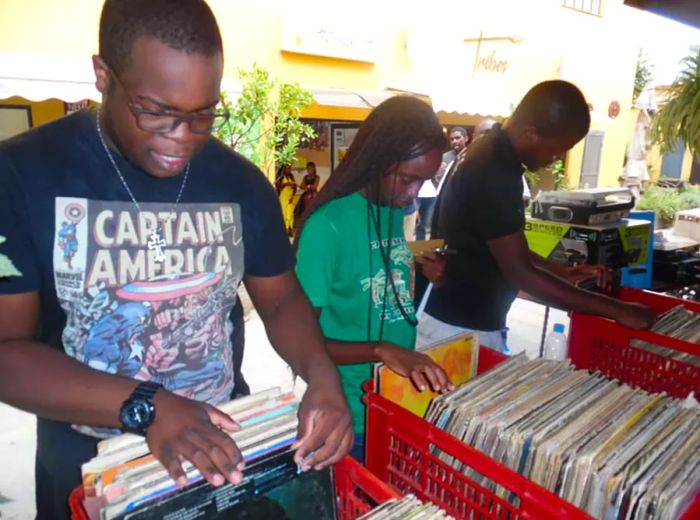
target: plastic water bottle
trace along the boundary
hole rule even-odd
[[[560,361],[565,359],[568,355],[568,343],[564,325],[560,323],[554,324],[552,332],[549,333],[546,339],[544,349],[544,357],[548,359],[556,360]]]

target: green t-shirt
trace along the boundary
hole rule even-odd
[[[296,273],[313,306],[320,309],[320,325],[325,337],[336,340],[359,342],[384,340],[412,350],[415,344],[416,330],[402,315],[396,296],[407,315],[413,318],[415,314],[412,290],[413,257],[406,244],[403,233],[403,209],[371,205],[368,211],[368,201],[358,192],[329,202],[315,212],[306,222],[299,243]],[[353,414],[355,433],[365,434],[365,410],[361,398],[361,384],[372,376],[372,363],[339,366],[343,387]],[[386,277],[385,261],[382,252],[391,266],[396,294]],[[377,237],[377,222],[383,239],[381,244]]]

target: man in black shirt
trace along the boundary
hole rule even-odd
[[[239,424],[215,407],[246,388],[234,380],[240,371],[243,316],[236,292],[243,282],[276,351],[309,383],[299,410],[298,440],[293,444],[297,463],[320,470],[346,455],[353,443],[352,420],[336,368],[327,353],[317,318],[294,273],[295,257],[284,228],[276,195],[260,169],[209,135],[228,121],[228,113],[217,109],[223,70],[223,44],[215,17],[204,0],[105,0],[99,27],[99,55],[92,56],[97,86],[103,97],[99,112],[81,111],[0,143],[0,234],[8,238],[0,249],[24,275],[0,282],[0,401],[37,414],[36,500],[38,520],[69,519],[68,495],[81,481],[80,466],[95,455],[98,440],[122,430],[144,435],[151,452],[180,486],[188,482],[182,464],[188,460],[212,486],[241,482],[244,463],[237,445],[224,430],[238,430]]]
[[[541,168],[572,147],[588,132],[590,121],[589,111],[582,93],[572,84],[558,80],[539,83],[529,91],[504,126],[496,125],[486,136],[471,145],[454,173],[446,182],[440,195],[433,224],[436,234],[458,253],[448,259],[445,279],[434,287],[419,327],[418,344],[427,344],[466,330],[479,330],[481,344],[503,351],[504,346],[503,331],[506,324],[506,316],[517,293],[521,289],[559,308],[601,315],[633,328],[647,328],[654,322],[654,313],[642,305],[625,303],[575,287],[564,279],[565,270],[530,252],[524,233],[523,176],[525,165],[533,171]]]

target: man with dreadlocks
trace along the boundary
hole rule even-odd
[[[440,165],[444,140],[443,131],[431,107],[416,98],[400,96],[391,98],[375,108],[359,130],[342,163],[314,200],[301,227],[298,249],[297,275],[318,315],[331,357],[339,367],[342,383],[353,414],[356,443],[351,453],[362,460],[365,412],[361,399],[361,384],[371,377],[372,362],[383,362],[394,371],[411,379],[417,388],[444,391],[452,386],[444,371],[425,355],[413,351],[416,334],[416,322],[411,283],[413,258],[403,236],[403,208],[413,202],[423,182],[432,178]],[[422,259],[427,277],[438,277],[444,263],[433,255]]]
[[[273,347],[309,385],[300,407],[295,459],[305,467],[324,468],[345,455],[352,445],[351,417],[335,365],[328,356],[318,321],[294,274],[294,258],[274,191],[260,170],[211,136],[211,130],[224,124],[229,115],[217,109],[223,68],[223,45],[215,17],[204,0],[105,0],[100,21],[99,54],[93,57],[97,88],[102,94],[101,110],[80,112],[0,143],[0,233],[9,238],[5,251],[25,274],[0,285],[0,400],[37,414],[36,499],[39,520],[69,519],[68,494],[81,480],[80,465],[95,455],[98,439],[125,430],[144,436],[151,451],[181,486],[188,481],[182,465],[189,460],[213,486],[241,482],[243,463],[240,451],[226,430],[238,430],[238,424],[214,406],[228,400],[235,387],[236,367],[232,344],[243,324],[235,292],[243,281],[262,319]],[[61,222],[75,226],[70,262],[61,246]]]

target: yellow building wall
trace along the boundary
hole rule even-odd
[[[658,180],[660,176],[662,160],[662,154],[661,154],[658,146],[652,146],[647,155],[647,163],[649,170],[649,174],[652,181]]]
[[[64,54],[89,57],[97,51],[99,14],[103,2],[95,0],[2,0],[0,10],[0,50],[40,53]]]
[[[405,38],[402,34],[403,28],[397,23],[384,22],[377,45],[377,60],[374,64],[281,52],[281,30],[286,11],[299,9],[299,4],[288,6],[282,2],[251,2],[240,0],[208,0],[217,18],[223,38],[225,53],[225,80],[232,84],[238,84],[238,69],[249,69],[255,64],[270,71],[273,77],[286,81],[296,81],[306,87],[338,87],[361,90],[376,90],[392,85],[400,88],[403,83],[396,78],[410,73],[411,67],[401,43]],[[2,15],[0,19],[0,51],[12,51],[77,56],[88,58],[98,50],[98,28],[101,2],[94,0],[67,0],[60,2],[44,0],[2,0]],[[319,105],[315,103],[303,113],[303,117],[337,120],[361,121],[367,117],[369,110]],[[308,10],[309,16],[338,18],[331,7],[317,5]]]
[[[605,132],[601,154],[598,183],[599,187],[616,187],[624,164],[625,152],[637,117],[631,108],[638,47],[620,37],[620,29],[626,22],[625,15],[630,8],[623,5],[622,0],[608,0],[603,3],[602,16],[595,16],[560,7],[557,11],[559,19],[553,23],[558,26],[558,32],[561,43],[561,59],[559,77],[573,82],[581,89],[591,106],[591,130]],[[572,187],[578,187],[584,151],[584,141],[580,141],[569,153],[567,159],[567,176]],[[620,104],[620,114],[615,118],[608,117],[608,107],[613,100]]]
[[[436,53],[426,52],[423,57],[424,65],[417,70],[424,78],[438,78],[463,94],[466,114],[439,112],[442,123],[472,125],[489,115],[507,115],[515,107],[530,88],[541,81],[552,79],[564,79],[577,85],[593,108],[591,129],[604,132],[598,186],[617,186],[624,162],[625,151],[633,123],[631,111],[633,84],[638,50],[636,46],[620,36],[620,28],[626,24],[630,8],[623,5],[623,0],[605,0],[601,17],[562,7],[562,0],[539,0],[535,3],[515,0],[491,0],[487,2],[466,1],[451,6],[453,30],[457,30],[459,38],[443,38],[451,45],[442,58]],[[585,144],[582,140],[567,156],[566,170],[571,187],[578,187]],[[419,22],[427,26],[423,38],[425,45],[440,35],[432,26],[441,22],[440,29],[446,31],[444,12],[434,11]],[[477,62],[477,48],[481,59],[491,54],[507,63],[506,70],[488,70]],[[620,114],[615,118],[608,117],[608,107],[613,100],[620,104]],[[488,113],[494,106],[500,113]],[[458,96],[454,105],[460,105]]]
[[[686,149],[683,160],[681,175],[681,179],[688,181],[690,177],[693,161],[693,157],[689,150]]]
[[[250,68],[254,63],[269,70],[284,80],[294,80],[309,86],[334,86],[359,89],[375,89],[388,78],[396,78],[396,73],[409,70],[410,66],[405,57],[396,57],[403,49],[400,42],[402,28],[396,23],[383,20],[377,47],[377,62],[372,64],[280,52],[282,18],[286,10],[297,10],[301,4],[288,5],[284,2],[250,2],[246,0],[208,0],[217,18],[224,42],[225,56],[225,79],[236,82],[238,68]],[[94,0],[2,0],[2,15],[0,19],[0,50],[36,53],[48,53],[90,57],[98,48],[98,25],[102,2]],[[339,17],[332,7],[318,5],[308,11],[309,16]],[[356,17],[368,17],[363,13],[356,13]]]
[[[605,0],[603,16],[598,17],[563,8],[560,0],[540,0],[534,3],[517,0],[466,1],[459,5],[438,2],[428,11],[412,8],[397,11],[393,2],[358,2],[338,15],[336,6],[326,2],[250,2],[246,0],[208,0],[221,27],[225,52],[225,79],[236,84],[238,69],[259,65],[279,79],[298,82],[305,87],[338,87],[361,90],[377,90],[390,87],[421,92],[432,82],[450,82],[467,96],[470,89],[478,93],[473,100],[474,114],[439,114],[443,123],[473,125],[482,118],[476,114],[484,95],[506,97],[506,106],[515,106],[525,92],[540,80],[560,78],[576,83],[593,106],[592,129],[605,131],[601,161],[599,186],[615,186],[622,167],[626,144],[630,134],[630,108],[637,49],[620,38],[618,28],[625,23],[623,0]],[[3,0],[0,21],[0,51],[45,52],[88,57],[97,51],[98,22],[102,2],[94,0]],[[376,57],[374,64],[280,52],[282,27],[295,12],[320,19],[341,19],[348,25],[375,25]],[[475,45],[462,41],[480,34],[518,36],[518,44],[491,42],[483,46],[484,52],[504,52],[512,59],[508,73],[503,75],[484,72],[474,74]],[[427,75],[410,51],[410,36],[422,26],[428,37],[449,31],[457,47],[427,54],[428,60],[434,62],[431,74]],[[303,113],[304,117],[355,121],[364,119],[369,110],[314,105]],[[567,172],[572,186],[578,185],[583,149],[581,142],[567,156]],[[32,107],[37,111],[36,123],[51,115],[60,115],[57,108]],[[612,100],[620,102],[621,112],[616,119],[607,118],[607,107]]]

